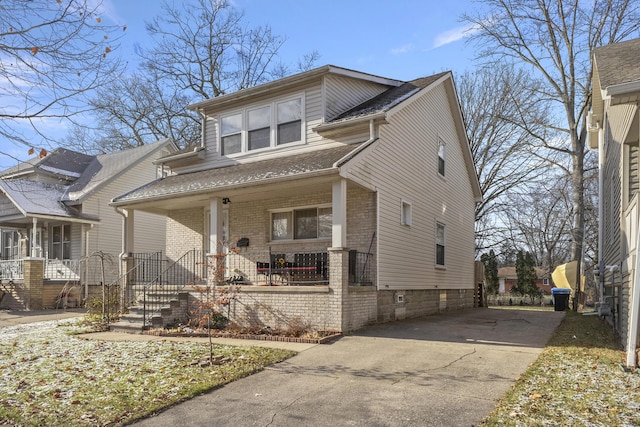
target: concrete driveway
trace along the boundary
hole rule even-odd
[[[468,311],[372,326],[327,345],[315,346],[286,361],[261,372],[175,406],[135,425],[156,427],[185,425],[194,426],[469,426],[478,424],[495,406],[497,400],[510,388],[514,381],[537,357],[564,316],[564,312],[518,310],[514,309],[474,309]]]

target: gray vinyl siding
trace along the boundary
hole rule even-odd
[[[253,98],[251,104],[243,103],[235,104],[217,112],[209,112],[206,121],[204,135],[206,152],[204,161],[195,161],[188,165],[174,168],[174,173],[185,173],[225,166],[239,162],[249,162],[270,157],[287,156],[301,152],[318,149],[328,144],[333,146],[337,141],[324,138],[317,133],[313,129],[327,120],[375,96],[389,88],[384,85],[341,76],[328,76],[323,79],[301,87],[294,88],[287,92],[274,94],[270,97]],[[260,106],[279,98],[285,98],[297,94],[302,94],[304,99],[304,121],[305,143],[288,146],[246,154],[228,159],[220,157],[218,153],[218,117],[232,111]],[[361,134],[351,135],[344,140],[340,139],[342,143],[362,142],[369,136]]]
[[[464,162],[461,145],[452,116],[450,98],[441,84],[392,117],[390,124],[381,126],[379,140],[357,159],[348,172],[353,179],[377,189],[379,217],[378,227],[379,257],[378,286],[382,289],[465,289],[473,288],[474,248],[474,198],[470,176]],[[445,269],[436,268],[435,238],[437,222],[446,226],[445,247]],[[443,179],[438,173],[438,142],[440,137],[446,142],[446,175]],[[401,201],[410,202],[412,209],[412,223],[410,227],[401,224]]]
[[[9,199],[4,194],[0,194],[0,212],[2,212],[4,217],[5,216],[16,215],[21,215],[21,213]]]
[[[326,120],[330,120],[334,117],[376,96],[390,87],[367,81],[359,80],[342,76],[330,75],[325,78],[326,116]]]
[[[82,206],[83,213],[97,215],[100,219],[100,223],[94,226],[89,233],[88,254],[98,251],[109,253],[116,256],[122,252],[122,218],[109,203],[113,197],[123,194],[137,186],[155,179],[156,175],[155,167],[152,163],[152,158],[148,158],[137,164],[89,197]],[[135,210],[134,217],[134,252],[153,252],[165,250],[165,225],[166,221],[164,217]]]

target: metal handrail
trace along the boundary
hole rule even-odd
[[[176,298],[177,294],[187,286],[198,284],[205,278],[206,266],[206,262],[204,258],[204,251],[194,249],[189,251],[165,269],[154,279],[144,285],[143,292],[143,316],[145,328],[151,324],[151,318],[163,308]]]

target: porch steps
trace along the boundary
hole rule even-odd
[[[121,315],[119,322],[114,323],[110,326],[110,330],[115,332],[134,333],[141,333],[146,329],[164,328],[168,325],[181,322],[186,322],[189,308],[189,292],[181,292],[177,294],[170,295],[171,299],[159,309],[154,311],[150,320],[150,324],[145,328],[144,315],[144,308],[141,303],[130,307],[128,313]],[[147,297],[148,304],[157,307],[157,304],[153,304],[154,298],[161,298],[160,301],[168,299],[166,294],[148,294]]]

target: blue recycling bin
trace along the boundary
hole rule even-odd
[[[553,288],[551,289],[553,304],[554,302],[554,311],[563,311],[568,309],[569,303],[569,298],[571,293],[571,289],[567,288]]]

